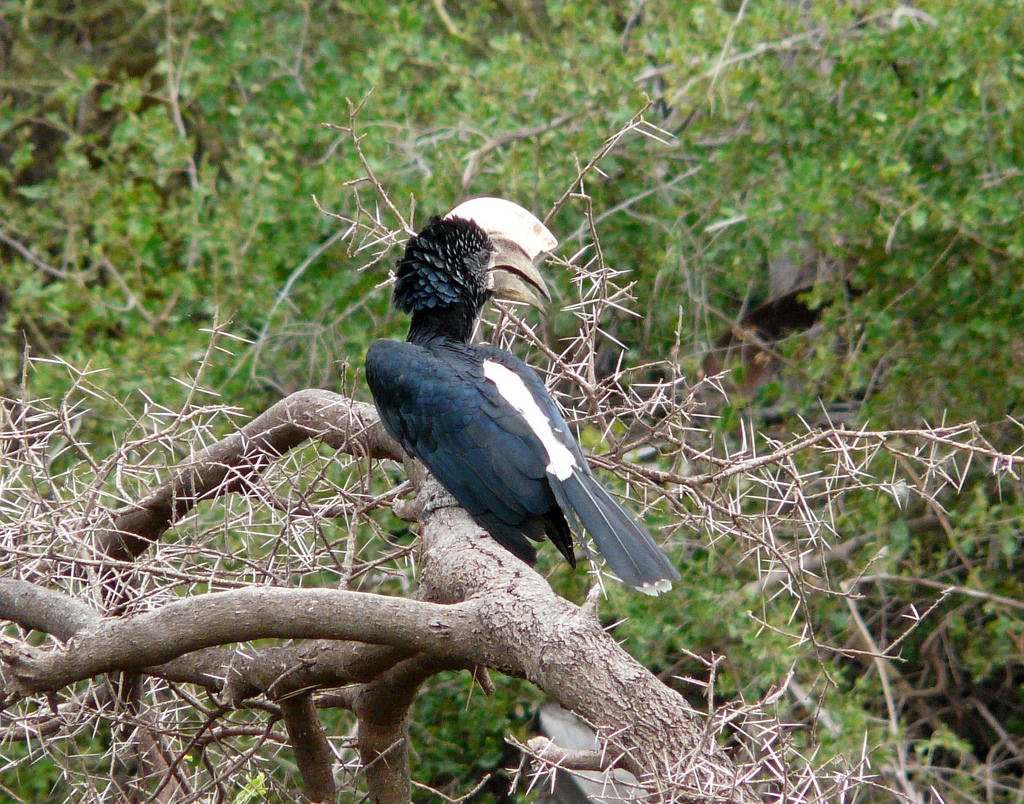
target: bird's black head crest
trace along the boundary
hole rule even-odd
[[[488,298],[487,273],[494,250],[491,240],[481,227],[473,222],[459,218],[434,217],[406,246],[404,254],[397,267],[393,298],[395,306],[402,311],[413,314],[415,318],[456,319],[460,329],[468,326],[471,331],[476,318]]]

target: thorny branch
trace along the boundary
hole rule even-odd
[[[38,739],[64,730],[97,708],[76,706],[71,700],[55,709],[33,707],[34,696],[112,670],[134,670],[176,686],[185,683],[205,688],[221,702],[203,728],[210,729],[231,710],[248,705],[270,706],[286,727],[310,795],[329,798],[327,737],[311,715],[310,691],[346,684],[365,685],[363,696],[343,695],[335,702],[380,721],[361,748],[365,767],[390,769],[372,784],[400,791],[408,788],[407,752],[398,737],[408,723],[403,705],[383,721],[381,707],[390,687],[380,680],[405,672],[402,689],[416,690],[421,664],[404,665],[417,656],[431,657],[429,670],[486,665],[533,681],[596,724],[615,710],[606,699],[596,705],[580,694],[567,668],[587,667],[588,690],[595,685],[595,658],[612,649],[590,613],[554,599],[541,579],[477,532],[437,487],[423,486],[416,508],[424,522],[423,566],[416,601],[356,592],[243,585],[234,591],[167,598],[179,583],[206,584],[210,576],[195,569],[169,573],[161,591],[161,562],[134,567],[148,580],[149,591],[126,604],[126,618],[107,618],[102,593],[90,606],[87,580],[108,565],[125,571],[168,530],[188,518],[198,502],[239,492],[253,500],[294,450],[311,437],[352,454],[399,457],[396,447],[382,434],[370,408],[324,391],[305,391],[286,399],[234,433],[196,451],[134,505],[122,506],[108,518],[73,516],[74,506],[91,497],[87,489],[70,487],[68,499],[49,513],[25,509],[18,532],[4,531],[5,547],[24,560],[18,574],[32,581],[11,579],[0,583],[0,615],[26,628],[51,634],[58,643],[40,650],[13,636],[6,640],[5,690],[22,726],[6,725],[8,739]],[[814,496],[814,485],[869,484],[871,461],[890,453],[924,462],[930,471],[919,475],[962,483],[965,456],[992,457],[993,449],[970,427],[871,433],[829,429],[757,454],[753,447],[701,475],[671,477],[688,482],[674,487],[651,481],[641,461],[636,482],[649,495],[667,500],[683,488],[699,492],[706,504],[702,512],[724,536],[729,522],[772,558],[770,574],[781,564],[806,595],[816,587],[806,583],[805,541],[787,542],[759,528],[758,520],[721,495],[721,483],[741,473],[769,489],[796,470],[787,463],[796,454],[815,452],[844,471],[822,472],[801,485],[803,495]],[[28,407],[16,423],[6,420],[5,461],[20,474],[43,464],[57,442],[67,438],[66,413]],[[558,631],[527,645],[505,642],[489,605],[506,620],[510,611],[543,602],[544,612],[525,613],[517,622],[558,623]],[[651,736],[628,738],[618,729],[605,734],[624,764],[643,778],[658,761],[644,752]],[[690,723],[684,755],[708,751],[692,711],[677,708],[674,723]],[[39,530],[39,516],[51,516],[70,546],[92,544],[89,552],[60,550]],[[663,765],[660,775],[647,779],[656,786],[674,777],[679,801],[705,795]],[[259,649],[230,645],[269,636],[306,638],[307,642]],[[70,596],[42,584],[74,588],[81,583],[63,567],[87,567],[85,596]],[[659,685],[641,693],[632,679],[630,708],[669,692]],[[558,662],[555,645],[586,650],[586,657]],[[1006,454],[992,464],[1010,476],[1019,458]],[[177,420],[192,427],[203,417],[194,412]],[[583,628],[567,641],[565,629],[574,621]],[[176,751],[153,743],[152,757]],[[271,508],[285,524],[296,516]],[[808,517],[811,509],[794,504],[790,509]],[[543,668],[526,659],[542,655],[547,659]],[[947,593],[971,594],[971,590],[942,588]],[[46,417],[60,426],[41,427]],[[110,475],[97,463],[98,478]],[[578,756],[568,766],[587,764]],[[607,464],[623,472],[621,461]]]
[[[10,639],[5,646],[5,693],[12,702],[36,692],[51,692],[104,672],[132,670],[181,681],[190,661],[198,675],[187,680],[209,687],[216,678],[230,677],[230,654],[217,646],[269,637],[344,640],[399,649],[383,655],[392,662],[353,702],[364,728],[360,730],[368,781],[383,802],[408,798],[407,760],[392,754],[407,725],[408,700],[395,704],[395,689],[414,691],[421,679],[440,668],[488,666],[533,680],[557,699],[601,723],[603,717],[637,773],[664,787],[670,770],[648,749],[659,730],[650,723],[630,723],[629,712],[643,700],[646,707],[668,707],[655,721],[675,728],[654,741],[683,740],[671,754],[699,752],[716,788],[725,785],[739,801],[748,798],[726,760],[701,740],[697,717],[678,696],[629,659],[590,616],[555,597],[540,578],[487,539],[474,550],[465,540],[479,538],[477,529],[438,487],[427,484],[419,506],[425,521],[425,568],[419,594],[440,604],[354,592],[259,587],[189,597],[123,618],[107,618],[69,597],[14,579],[0,584],[0,617],[61,636],[63,645],[41,650]],[[261,456],[280,453],[281,442],[270,439],[283,425],[266,428],[268,416],[243,439],[230,436],[207,448],[205,461],[190,460],[163,487],[183,486],[189,491],[181,505],[167,507],[166,494],[155,492],[143,499],[158,513],[156,529],[168,526],[162,515],[183,516],[199,498],[221,495],[239,488],[204,473],[214,467],[218,476],[229,476],[231,466],[251,471],[254,440]],[[322,732],[311,719],[307,691],[275,680],[259,691],[283,700],[281,707],[310,795],[329,797]],[[373,451],[372,424],[349,415],[347,428],[316,427],[315,433],[361,455]],[[289,406],[288,427],[347,409],[334,395],[319,392],[320,411]],[[617,689],[611,677],[624,673],[630,677],[631,698],[615,706],[591,692]],[[680,800],[704,796],[705,775],[673,781]],[[518,608],[520,626],[506,631],[499,624]],[[427,664],[404,665],[402,655],[423,655]],[[400,673],[401,684],[384,683],[389,674]],[[393,716],[383,717],[388,701],[395,707]],[[593,688],[572,675],[583,671]],[[567,627],[577,638],[565,640]]]
[[[714,661],[706,684],[707,716],[699,716],[683,698],[630,659],[598,624],[592,606],[577,607],[553,595],[543,579],[485,538],[438,488],[412,472],[422,535],[418,548],[391,544],[395,533],[365,515],[395,501],[396,491],[368,481],[371,460],[403,457],[381,430],[371,406],[326,391],[302,390],[239,427],[237,410],[196,404],[198,380],[181,412],[148,402],[141,413],[125,408],[126,436],[110,457],[78,435],[89,397],[103,394],[84,374],[57,408],[28,399],[0,399],[0,617],[16,623],[3,630],[3,689],[8,705],[0,716],[0,739],[47,751],[53,736],[71,739],[105,721],[137,730],[134,747],[147,773],[164,772],[165,783],[149,791],[166,801],[187,800],[264,773],[276,746],[291,745],[309,798],[334,798],[333,767],[363,781],[382,802],[409,798],[408,706],[424,678],[443,669],[494,669],[529,680],[595,726],[606,752],[595,755],[542,754],[566,767],[628,768],[665,801],[741,800],[764,794],[798,802],[840,799],[861,782],[867,763],[828,774],[796,754],[773,706],[786,695],[822,724],[835,722],[793,678],[744,706],[715,706]],[[837,511],[848,494],[875,494],[902,507],[961,488],[974,465],[983,465],[996,482],[1019,484],[1022,455],[1001,453],[972,425],[878,432],[825,426],[784,441],[743,428],[741,445],[729,451],[696,423],[702,388],[688,388],[675,367],[597,365],[595,349],[614,340],[608,322],[632,301],[619,273],[596,246],[557,263],[572,273],[581,299],[567,311],[578,320],[575,337],[552,347],[515,314],[502,309],[491,324],[490,338],[548,360],[548,381],[574,423],[607,447],[592,462],[622,479],[651,522],[670,522],[659,535],[670,545],[737,546],[735,572],[750,576],[743,593],[715,603],[740,608],[763,591],[796,599],[792,636],[825,651],[850,650],[821,641],[805,605],[813,595],[839,595],[857,615],[856,589],[909,582],[868,564],[849,584],[832,577],[868,540],[849,531]],[[370,251],[372,267],[411,230],[370,170],[354,128],[355,106],[346,133],[368,171],[365,180],[385,206],[341,216],[343,239],[362,237],[352,256]],[[626,134],[657,135],[640,114],[607,142],[554,207],[581,205],[581,231],[597,242],[599,217],[590,209],[584,179]],[[355,739],[325,732],[316,713],[331,706],[354,712],[362,728]],[[1015,608],[1014,601],[957,584],[922,580],[918,585],[944,595]],[[890,646],[873,638],[861,652],[902,687]],[[83,788],[98,782],[65,755],[63,770]],[[140,679],[141,696],[111,693],[124,680]],[[334,241],[331,237],[293,272],[293,280]],[[900,788],[908,797],[919,793],[902,766]],[[270,636],[303,640],[268,646],[247,641]],[[724,731],[734,748],[731,762],[717,746]],[[895,464],[914,468],[908,480],[892,471]],[[110,670],[129,670],[142,676],[96,676]],[[277,298],[285,300],[294,284],[290,278]]]

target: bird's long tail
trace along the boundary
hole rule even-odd
[[[601,485],[593,475],[576,471],[563,481],[549,473],[548,477],[558,503],[570,519],[576,520],[591,536],[612,570],[624,583],[646,594],[657,595],[671,589],[672,582],[680,579],[679,573],[650,535]]]

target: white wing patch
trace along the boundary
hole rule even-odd
[[[557,439],[549,420],[537,404],[524,382],[515,372],[497,362],[486,360],[483,363],[484,376],[496,386],[499,393],[512,407],[522,415],[531,429],[541,442],[547,452],[548,460],[546,471],[560,480],[564,480],[571,476],[578,465],[571,451]]]
[[[642,593],[654,597],[661,595],[659,594],[670,592],[672,588],[672,582],[666,578],[652,583],[645,583],[635,588]]]

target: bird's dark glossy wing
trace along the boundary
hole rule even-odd
[[[586,472],[590,472],[589,468],[575,437],[565,421],[561,412],[547,390],[542,380],[535,370],[511,353],[489,345],[482,345],[473,347],[481,361],[486,360],[497,362],[514,372],[523,382],[541,411],[547,419],[558,441],[568,448],[577,462]],[[520,415],[516,414],[520,426],[529,432],[529,427]],[[495,387],[490,392],[500,399]]]
[[[490,347],[477,347],[486,359],[498,362],[518,375],[550,424],[556,438],[569,449],[577,463],[576,469],[563,478],[552,472],[547,473],[550,486],[559,506],[568,517],[589,533],[611,568],[623,582],[647,594],[657,594],[671,588],[671,582],[680,578],[679,573],[643,526],[638,523],[626,509],[613,498],[594,476],[566,422],[538,376],[533,370],[509,353]]]
[[[522,418],[500,396],[483,375],[481,357],[473,351],[481,347],[461,346],[438,354],[427,347],[382,339],[371,346],[366,359],[367,380],[385,428],[409,453],[420,459],[461,505],[503,545],[527,561],[535,558],[533,546],[523,537],[544,538],[544,526],[541,520],[556,504],[545,471],[545,450]]]

